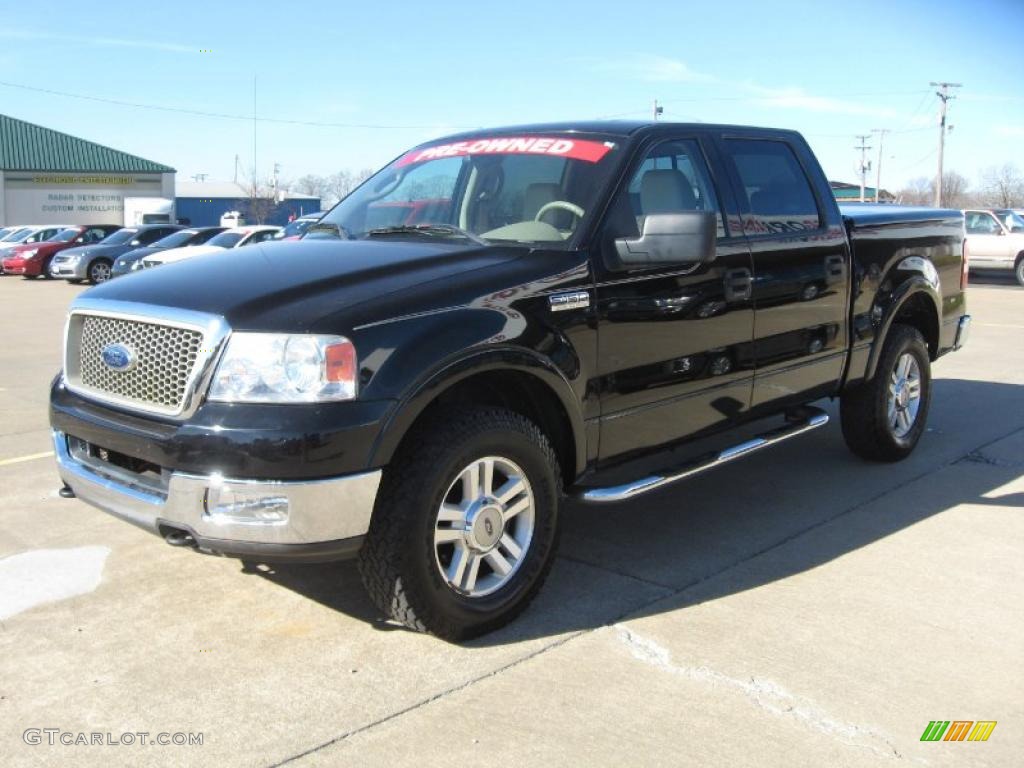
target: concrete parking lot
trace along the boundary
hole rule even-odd
[[[911,459],[896,465],[868,465],[846,452],[837,423],[653,496],[611,508],[566,510],[560,556],[539,599],[513,626],[461,647],[380,623],[351,563],[247,569],[239,562],[174,550],[158,539],[74,500],[58,498],[46,419],[47,384],[59,365],[64,309],[81,287],[3,276],[0,295],[6,332],[0,354],[0,749],[4,765],[469,765],[644,765],[877,766],[899,761],[936,766],[1019,766],[1024,742],[1024,290],[1005,280],[974,278],[969,300],[975,324],[968,347],[936,364],[930,430]],[[920,742],[932,720],[998,721],[988,742]],[[27,728],[111,736],[148,732],[134,744],[72,745],[25,742]],[[159,733],[202,733],[202,745],[149,745]]]

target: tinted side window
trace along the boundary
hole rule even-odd
[[[727,139],[724,143],[728,155],[733,162],[741,183],[738,193],[746,196],[748,214],[744,214],[744,229],[747,235],[782,234],[818,229],[821,225],[821,218],[811,186],[792,148],[783,141],[752,139]]]
[[[710,178],[698,145],[693,140],[675,140],[661,143],[652,148],[634,173],[627,188],[620,193],[610,213],[616,237],[638,237],[644,216],[652,214],[697,211],[716,212],[718,237],[725,237],[727,233]]]
[[[165,230],[158,228],[156,229],[147,230],[137,235],[136,239],[144,245],[149,245],[169,233]]]

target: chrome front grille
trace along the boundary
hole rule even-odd
[[[130,401],[157,405],[162,408],[177,410],[183,403],[189,378],[195,366],[202,341],[202,333],[195,330],[109,317],[85,316],[82,324],[80,350],[81,358],[80,379],[83,386]],[[104,364],[101,354],[104,348],[115,343],[123,344],[134,351],[137,360],[131,370],[119,372]]]
[[[141,305],[130,305],[131,312],[110,311],[106,308],[125,303],[80,300],[69,317],[67,330],[64,374],[68,388],[93,398],[129,408],[174,416],[187,415],[197,404],[198,388],[228,330],[222,318],[200,313]],[[118,358],[104,360],[104,350],[119,352],[128,363],[118,365]],[[104,307],[99,312],[91,309],[96,305]]]

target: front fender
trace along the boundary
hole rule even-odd
[[[492,371],[506,371],[526,374],[535,378],[556,396],[569,420],[575,451],[575,460],[577,475],[586,467],[586,432],[581,409],[575,393],[564,373],[551,360],[527,348],[505,346],[474,350],[457,359],[450,361],[442,368],[429,374],[412,386],[391,411],[372,449],[370,466],[379,467],[388,463],[402,440],[417,419],[432,402],[445,391],[471,376]]]

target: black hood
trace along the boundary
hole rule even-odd
[[[454,302],[459,291],[457,276],[506,262],[523,254],[525,249],[400,240],[349,241],[309,240],[268,243],[209,254],[140,271],[88,290],[88,298],[128,301],[200,311],[224,316],[235,330],[313,331],[326,319],[336,333],[338,321],[350,325],[387,319],[419,309],[403,302],[404,291],[430,282],[441,286]]]

